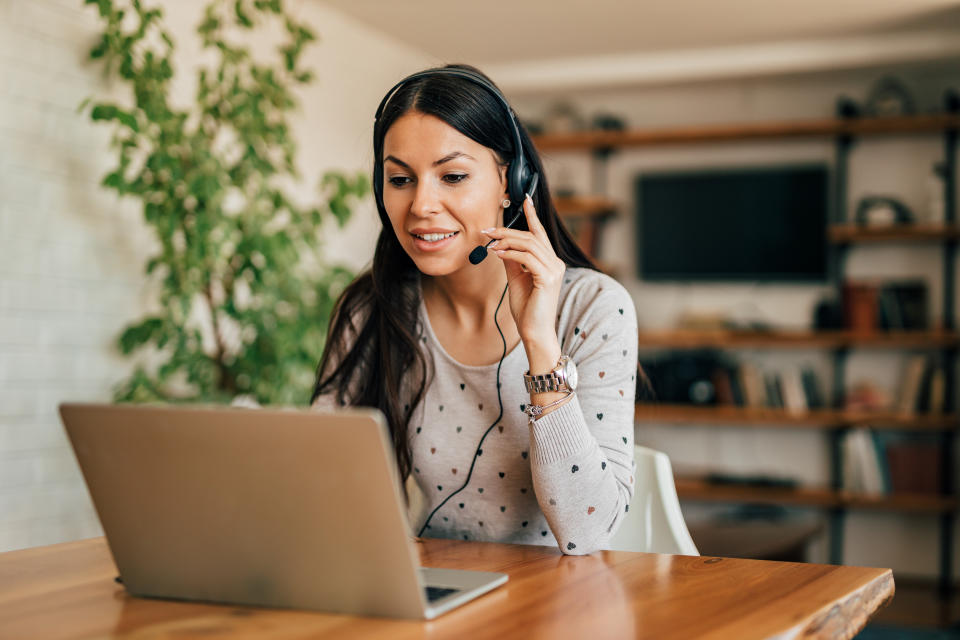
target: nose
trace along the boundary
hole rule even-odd
[[[429,180],[421,180],[416,184],[416,188],[411,206],[411,213],[419,217],[426,217],[438,213],[442,207],[436,186]]]

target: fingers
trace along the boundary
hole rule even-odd
[[[542,264],[549,264],[551,257],[555,257],[551,247],[547,246],[535,238],[528,232],[519,231],[511,233],[514,230],[505,230],[508,232],[491,245],[490,249],[495,251],[500,250],[515,250],[533,254]]]
[[[542,240],[549,241],[545,230],[539,219],[531,198],[528,194],[524,199],[523,206],[529,230],[536,235]]]
[[[534,287],[548,287],[554,280],[552,273],[546,267],[534,254],[523,251],[498,249],[494,247],[494,253],[502,260],[515,263],[520,267],[522,271],[529,272],[533,277]]]

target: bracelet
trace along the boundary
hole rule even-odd
[[[544,410],[558,405],[566,401],[573,395],[574,391],[568,391],[564,396],[546,405],[529,405],[523,410],[529,417],[529,423],[533,423],[537,418],[543,414]]]

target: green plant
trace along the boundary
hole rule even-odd
[[[93,121],[111,121],[118,164],[101,183],[121,195],[140,199],[146,223],[154,229],[161,251],[146,262],[147,277],[159,279],[161,311],[125,328],[117,341],[124,355],[149,347],[157,350],[155,367],[140,366],[114,390],[115,401],[226,402],[241,393],[263,403],[297,404],[308,400],[334,300],[354,275],[344,267],[326,265],[320,254],[321,233],[331,218],[341,227],[351,214],[351,205],[369,193],[369,180],[362,174],[325,173],[321,183],[322,206],[303,206],[287,193],[299,178],[287,115],[296,105],[294,88],[310,81],[313,73],[300,65],[301,51],[316,37],[286,13],[280,0],[212,1],[197,29],[208,65],[198,64],[195,99],[186,107],[175,106],[171,96],[174,42],[162,25],[162,10],[143,6],[140,1],[85,0],[98,8],[104,31],[89,55],[103,62],[105,75],[118,78],[131,90],[130,104],[94,103],[89,114]],[[262,63],[242,43],[275,20],[283,26],[276,57]]]

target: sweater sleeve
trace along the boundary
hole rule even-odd
[[[636,311],[628,292],[613,279],[605,276],[583,284],[564,301],[558,330],[562,351],[571,357],[578,369],[579,381],[575,396],[557,409],[543,416],[531,425],[531,470],[537,499],[562,552],[571,555],[581,555],[607,548],[629,508],[634,488],[634,411],[638,341]]]

